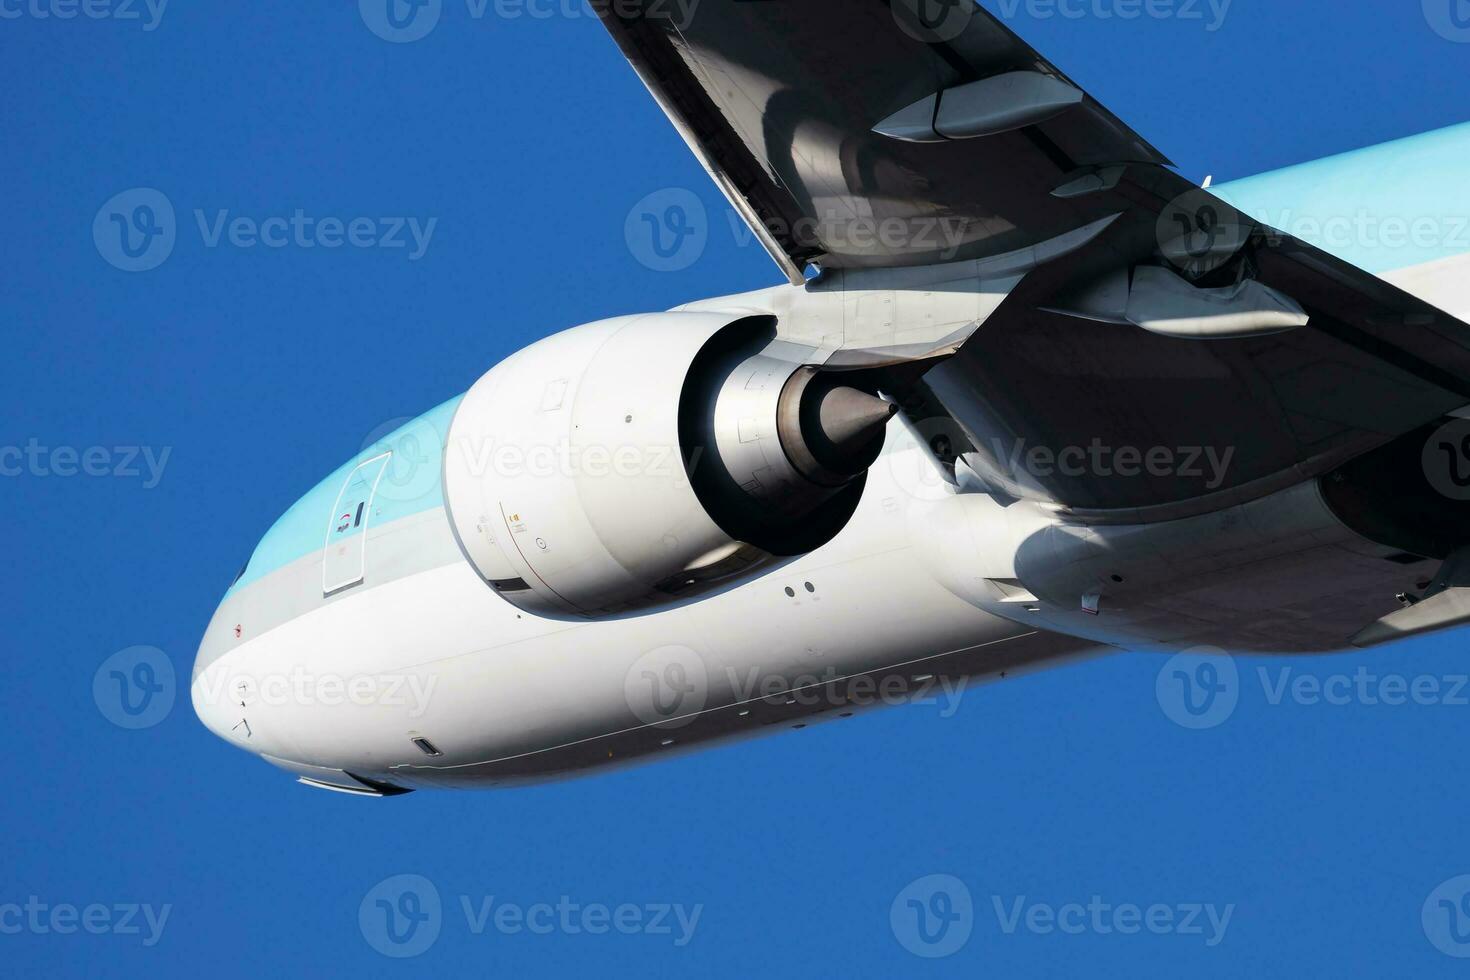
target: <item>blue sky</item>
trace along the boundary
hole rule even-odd
[[[9,769],[0,816],[0,972],[12,975],[276,976],[300,973],[536,975],[639,972],[976,976],[1031,975],[1450,974],[1463,968],[1420,921],[1470,868],[1464,750],[1470,724],[1463,632],[1325,660],[1237,661],[1235,710],[1210,728],[1188,729],[1156,688],[1161,659],[1129,653],[968,693],[952,716],[921,704],[613,775],[518,791],[365,801],[310,791],[207,734],[181,696],[156,725],[130,731],[98,711],[93,676],[118,651],[156,646],[185,677],[207,617],[264,528],[385,421],[421,412],[463,390],[501,357],[555,329],[779,281],[757,243],[730,226],[724,205],[596,22],[576,3],[489,6],[445,0],[436,29],[413,44],[380,39],[353,2],[149,5],[92,0],[93,15],[62,19],[67,0],[1,0],[0,317],[10,355],[0,362],[0,443],[37,459],[0,478],[6,565],[5,679],[0,688]],[[1194,176],[1225,180],[1467,120],[1465,3],[1199,2],[1163,18],[1119,19],[1128,0],[1011,4],[1011,25]],[[476,929],[460,907],[495,903],[697,908],[693,931],[594,934]],[[358,906],[385,877],[423,875],[444,899],[439,938],[418,958],[379,955],[358,927]],[[125,273],[94,241],[93,220],[112,197],[154,188],[176,212],[174,247],[156,269]],[[686,269],[665,272],[624,237],[634,203],[659,191],[707,208],[704,248]],[[1177,923],[1193,905],[1231,916],[1223,930],[1103,931],[1073,935],[1035,925],[1072,903],[1165,908]],[[915,936],[889,921],[931,874],[972,907],[963,944],[942,959],[914,956]],[[1381,695],[1385,676],[1434,679],[1436,695],[1395,705],[1356,693],[1337,705],[1280,687],[1359,676]],[[248,244],[299,212],[311,220],[369,218],[354,245]],[[54,909],[90,907],[99,934],[52,929]],[[4,906],[46,906],[16,931]]]

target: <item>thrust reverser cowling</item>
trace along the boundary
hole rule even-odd
[[[514,605],[540,616],[592,618],[650,610],[737,583],[785,559],[825,544],[848,522],[895,406],[800,361],[803,351],[776,342],[770,318],[701,313],[660,313],[602,321],[556,334],[513,355],[484,375],[463,398],[450,429],[444,467],[446,508],[465,555],[491,587]]]

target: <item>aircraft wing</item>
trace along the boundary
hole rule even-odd
[[[1077,228],[1108,213],[1104,201],[1059,199],[1051,193],[1068,173],[1095,164],[1168,161],[971,0],[596,0],[604,24],[698,157],[795,283],[808,262],[827,268],[911,264],[1008,252]],[[1055,80],[1040,100],[1078,99],[1061,114],[1038,106],[1032,117],[998,121],[1003,130],[967,145],[899,139],[873,131],[882,121],[915,105],[922,126],[923,102],[936,94],[1008,73],[1021,85],[1034,77]]]
[[[1159,152],[972,0],[592,0],[604,25],[700,160],[795,285],[812,264],[854,289],[871,270],[983,259],[1051,243],[1099,222],[1106,231],[1034,269],[949,361],[929,373],[904,408],[911,418],[947,417],[959,423],[955,451],[991,486],[1015,496],[1053,501],[1084,519],[1150,519],[1221,507],[1322,474],[1470,403],[1470,326],[1319,249],[1259,224],[1177,174]],[[1228,475],[1218,479],[1205,468],[1134,477],[1018,469],[1017,452],[1099,444],[1113,448],[1204,447],[1232,453]]]

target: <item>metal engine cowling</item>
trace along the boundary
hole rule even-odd
[[[892,405],[800,360],[808,351],[775,341],[772,319],[711,313],[661,313],[604,320],[553,335],[507,358],[481,378],[461,401],[448,435],[444,472],[446,507],[466,558],[500,595],[525,611],[552,617],[595,618],[650,610],[734,585],[792,556],[818,548],[844,527],[861,493],[866,468],[876,458]]]

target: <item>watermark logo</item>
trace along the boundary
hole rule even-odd
[[[1425,18],[1432,29],[1443,38],[1456,43],[1470,43],[1470,0],[1421,0]]]
[[[1199,730],[1215,728],[1229,719],[1237,707],[1240,693],[1240,681],[1235,661],[1221,649],[1210,647],[1200,647],[1172,656],[1163,666],[1156,677],[1156,698],[1165,715],[1184,728]]]
[[[703,202],[692,192],[683,188],[666,188],[647,195],[634,205],[625,219],[625,241],[630,252],[639,263],[654,271],[671,272],[683,270],[694,264],[704,252],[709,236],[709,222]]]
[[[943,958],[954,954],[964,947],[970,938],[974,924],[974,911],[971,893],[963,881],[948,874],[933,874],[915,880],[899,892],[890,906],[890,927],[897,941],[909,952],[924,958]]]
[[[675,947],[686,947],[693,938],[705,906],[662,902],[641,904],[627,903],[579,902],[564,894],[555,901],[524,903],[505,900],[501,895],[454,895],[467,935],[481,937],[487,934],[548,936],[553,934],[602,936],[612,934],[669,937]],[[379,882],[363,897],[358,910],[359,927],[366,942],[379,953],[396,959],[419,956],[433,946],[446,924],[457,929],[458,919],[446,911],[437,888],[431,880],[416,874],[399,874]]]
[[[911,37],[926,44],[943,43],[955,40],[965,31],[977,9],[976,0],[895,0],[890,5],[892,14],[899,28]]]
[[[143,272],[156,268],[168,259],[174,248],[177,232],[175,213],[170,200],[161,192],[152,188],[134,188],[123,191],[109,199],[98,211],[93,221],[93,241],[99,253],[108,263],[125,272]]]
[[[1401,707],[1470,708],[1470,674],[1378,674],[1361,664],[1353,673],[1340,672],[1324,675],[1297,672],[1291,665],[1269,668],[1261,665],[1253,672],[1266,706],[1294,705],[1302,708]],[[1234,660],[1213,648],[1198,648],[1171,658],[1157,676],[1156,694],[1166,716],[1183,727],[1194,729],[1216,728],[1230,718],[1243,694],[1256,688],[1239,675]]]
[[[396,216],[316,216],[299,207],[288,212],[260,217],[232,213],[229,209],[216,209],[211,213],[199,208],[192,209],[193,224],[205,249],[212,250],[227,246],[241,250],[284,249],[336,251],[341,248],[398,250],[412,263],[425,256],[438,226],[438,217]],[[172,203],[162,192],[151,188],[134,188],[115,195],[97,211],[93,224],[93,241],[100,255],[112,266],[127,272],[146,272],[161,266],[173,252],[180,232]]]
[[[439,680],[438,673],[364,673],[360,674],[314,673],[298,663],[288,671],[258,674],[229,674],[214,672],[201,677],[194,689],[196,704],[216,706],[228,703],[243,708],[256,706],[273,707],[290,706],[336,708],[388,707],[405,709],[406,718],[418,719],[428,712]]]
[[[1422,452],[1421,461],[1426,477],[1433,488],[1447,498],[1459,501],[1470,501],[1470,419],[1454,419],[1441,427],[1427,440]]]
[[[400,874],[385,879],[369,890],[360,903],[358,914],[359,927],[364,938],[371,947],[383,955],[395,958],[415,957],[427,951],[438,939],[442,925],[442,907],[439,893],[432,881],[418,874]]]
[[[1426,899],[1421,910],[1421,922],[1426,938],[1441,952],[1453,958],[1470,958],[1470,875],[1462,875],[1450,879],[1437,886]]]
[[[1195,189],[1172,200],[1161,210],[1156,223],[1157,242],[1164,257],[1178,269],[1194,278],[1224,266],[1242,249],[1254,226],[1232,207],[1203,189]]]
[[[435,491],[440,483],[444,444],[439,432],[432,423],[422,417],[403,417],[387,421],[373,429],[364,440],[361,449],[363,459],[387,453],[391,454],[377,485],[376,495],[389,500],[403,502],[419,500]]]
[[[106,659],[95,672],[93,682],[93,696],[98,709],[105,718],[121,728],[136,730],[152,727],[163,721],[171,711],[176,695],[175,671],[170,658],[159,649],[151,646],[133,646],[117,652]]]
[[[951,261],[966,244],[988,233],[985,223],[972,217],[926,215],[903,217],[854,216],[836,209],[827,209],[791,220],[771,215],[760,222],[765,239],[733,209],[723,209],[710,218],[700,198],[685,188],[667,188],[645,196],[629,212],[625,221],[625,241],[631,254],[643,265],[659,273],[686,269],[701,258],[722,214],[735,248],[759,247],[763,240],[792,243],[804,249],[853,255],[923,255],[935,262]]]
[[[705,706],[709,687],[707,670],[703,660],[693,649],[678,645],[668,645],[648,652],[634,662],[625,676],[625,698],[636,717],[646,724],[668,729],[679,728],[690,723]]]
[[[931,502],[943,500],[952,494],[949,475],[961,455],[972,450],[969,441],[957,423],[946,416],[920,420],[908,424],[902,417],[894,424],[907,424],[908,434],[923,448],[913,451],[887,452],[880,459],[888,468],[890,477],[899,490],[916,500]]]
[[[438,24],[442,13],[443,0],[359,0],[359,12],[364,23],[376,36],[392,43],[411,43],[422,39],[432,32]]]

